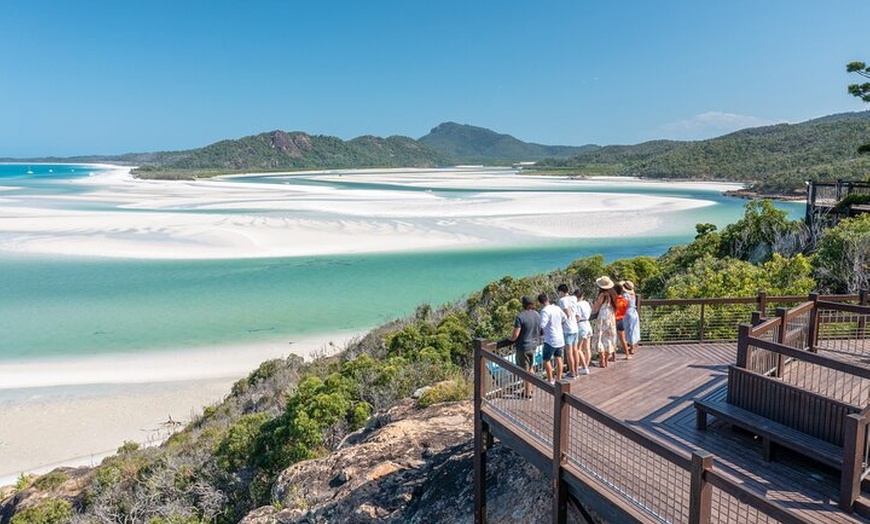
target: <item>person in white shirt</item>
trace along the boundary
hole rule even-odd
[[[565,378],[572,378],[578,376],[578,366],[580,362],[578,347],[578,330],[576,304],[576,299],[573,295],[569,294],[569,287],[565,284],[560,284],[557,289],[559,296],[558,306],[562,309],[566,316],[566,320],[563,324],[563,329],[565,342],[564,351],[568,366],[568,372]]]
[[[591,310],[591,304],[586,300],[585,295],[581,290],[577,289],[573,293],[576,299],[576,308],[578,316],[578,334],[579,338],[578,347],[578,352],[584,367],[585,374],[589,374],[590,371],[588,366],[591,360],[591,340],[593,333],[592,327],[590,322]]]
[[[547,379],[550,383],[554,383],[553,372],[553,361],[555,361],[556,379],[562,380],[563,352],[565,341],[562,326],[566,319],[564,311],[556,305],[550,303],[546,294],[542,293],[538,297],[539,303],[543,306],[540,312],[541,318],[541,329],[544,337],[543,352],[543,358]]]

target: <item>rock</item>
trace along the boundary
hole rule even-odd
[[[415,409],[413,400],[407,400],[387,412],[385,425],[360,432],[349,445],[325,457],[296,464],[281,473],[272,490],[273,505],[256,510],[242,521],[247,524],[302,523],[445,523],[473,523],[473,462],[472,402],[461,402],[438,404],[425,409]],[[489,522],[524,524],[550,521],[551,494],[547,478],[511,450],[497,443],[488,453],[487,501]],[[279,512],[268,508],[286,508]],[[262,520],[264,514],[274,520]]]

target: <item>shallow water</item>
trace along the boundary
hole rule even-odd
[[[628,191],[714,201],[714,205],[674,213],[657,234],[627,239],[561,240],[510,249],[477,248],[454,251],[227,260],[138,260],[27,255],[0,253],[0,360],[27,360],[49,357],[188,349],[248,341],[291,340],[308,335],[366,328],[409,314],[421,303],[438,304],[458,298],[506,275],[522,276],[563,267],[578,257],[602,253],[606,259],[662,254],[669,246],[691,240],[696,222],[710,222],[722,226],[741,217],[744,200],[724,197],[712,191],[656,187],[608,188],[603,186],[590,191]],[[32,201],[54,206],[95,206],[72,199],[42,197],[73,196],[88,189],[70,182],[71,177],[86,176],[95,169],[82,166],[30,166],[34,175],[25,174],[28,166],[0,165],[0,185],[15,186],[16,198],[33,197]],[[294,177],[268,178],[273,183],[327,184],[358,189],[367,185],[346,180],[330,182]],[[422,186],[403,190],[449,192],[452,198],[465,198],[486,188],[443,188]],[[804,206],[785,204],[798,217]],[[383,184],[370,184],[372,189],[384,189]]]

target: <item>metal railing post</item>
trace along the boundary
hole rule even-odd
[[[711,521],[712,499],[712,486],[706,481],[706,472],[713,468],[713,455],[709,453],[701,454],[697,452],[693,452],[692,457],[689,508],[689,524],[709,524]]]
[[[841,510],[848,512],[852,511],[854,502],[860,494],[861,488],[861,477],[863,469],[865,424],[861,415],[854,413],[846,416],[844,426],[844,458],[841,476],[840,496],[838,505]]]
[[[563,465],[566,459],[569,435],[569,406],[565,400],[565,395],[571,392],[571,383],[563,379],[555,382],[553,413],[553,442],[552,475],[553,496],[552,519],[553,524],[567,524],[568,502],[568,486],[563,477]]]
[[[483,383],[486,371],[486,363],[482,353],[482,348],[486,343],[485,339],[478,338],[473,341],[474,363],[474,459],[473,466],[474,488],[474,524],[486,524],[486,454],[487,446],[491,441],[490,431],[482,417]]]

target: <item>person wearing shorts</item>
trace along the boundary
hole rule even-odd
[[[532,373],[535,352],[539,344],[541,331],[541,317],[535,309],[535,301],[530,297],[524,295],[521,299],[523,311],[519,313],[515,319],[512,334],[507,340],[514,343],[516,365]],[[525,380],[523,397],[528,399],[532,398],[531,384]]]
[[[554,361],[555,363],[555,374],[556,380],[562,380],[563,352],[565,341],[562,327],[566,319],[565,313],[556,304],[551,304],[546,294],[542,293],[538,297],[539,303],[543,306],[540,313],[541,319],[541,328],[544,338],[543,357],[547,381],[554,384]]]
[[[590,322],[591,312],[591,304],[586,300],[585,295],[579,288],[573,292],[576,300],[576,309],[578,317],[578,353],[580,360],[584,367],[581,374],[590,374],[589,365],[591,361],[591,339],[593,335],[593,329]]]
[[[580,357],[578,349],[578,326],[577,321],[576,298],[569,293],[569,287],[565,284],[560,284],[557,289],[559,296],[558,306],[562,309],[566,316],[566,320],[563,324],[563,329],[565,341],[564,351],[568,367],[567,378],[572,378],[579,375],[578,370],[580,362]]]

